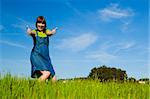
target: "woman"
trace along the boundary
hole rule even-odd
[[[50,36],[56,33],[56,28],[51,31],[52,30],[46,29],[46,21],[44,17],[43,16],[39,16],[37,19],[36,24],[36,28],[38,29],[32,30],[28,27],[27,29],[27,33],[33,37],[34,45],[34,46],[31,53],[30,59],[32,68],[31,71],[31,77],[34,78],[39,77],[37,78],[41,81],[46,80],[51,77],[50,76],[51,74],[52,78],[52,81],[55,82],[56,80],[55,72],[51,63],[51,60],[49,56],[49,36]]]

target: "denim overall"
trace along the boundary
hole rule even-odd
[[[55,74],[55,72],[53,68],[49,54],[49,38],[48,36],[44,37],[40,37],[38,36],[38,32],[36,29],[36,36],[32,36],[34,41],[34,46],[31,53],[30,58],[32,68],[31,69],[31,76],[32,78],[36,78],[40,76],[42,74],[38,71],[50,71],[51,76],[53,77]]]

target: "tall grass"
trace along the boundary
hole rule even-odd
[[[62,81],[58,81],[55,83],[50,82],[52,81],[44,82],[38,82],[40,81],[24,78],[13,77],[10,75],[5,75],[4,77],[0,77],[0,99],[149,99],[149,88],[150,88],[149,84],[127,83],[129,82],[121,83],[113,82],[105,83],[101,83],[97,81],[89,80],[74,80]]]

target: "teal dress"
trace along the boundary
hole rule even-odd
[[[30,56],[31,66],[32,67],[31,70],[31,77],[34,78],[41,76],[40,70],[41,71],[50,71],[51,76],[53,77],[55,74],[55,72],[53,68],[49,54],[49,38],[48,36],[44,37],[39,37],[38,34],[38,30],[36,30],[36,35],[32,35],[34,43],[34,47],[33,48]]]

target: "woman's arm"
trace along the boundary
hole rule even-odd
[[[31,28],[27,27],[27,33],[30,35],[35,34],[35,30],[34,32]]]
[[[46,30],[46,34],[49,36],[50,36],[56,33],[56,31],[57,27],[52,30]]]

